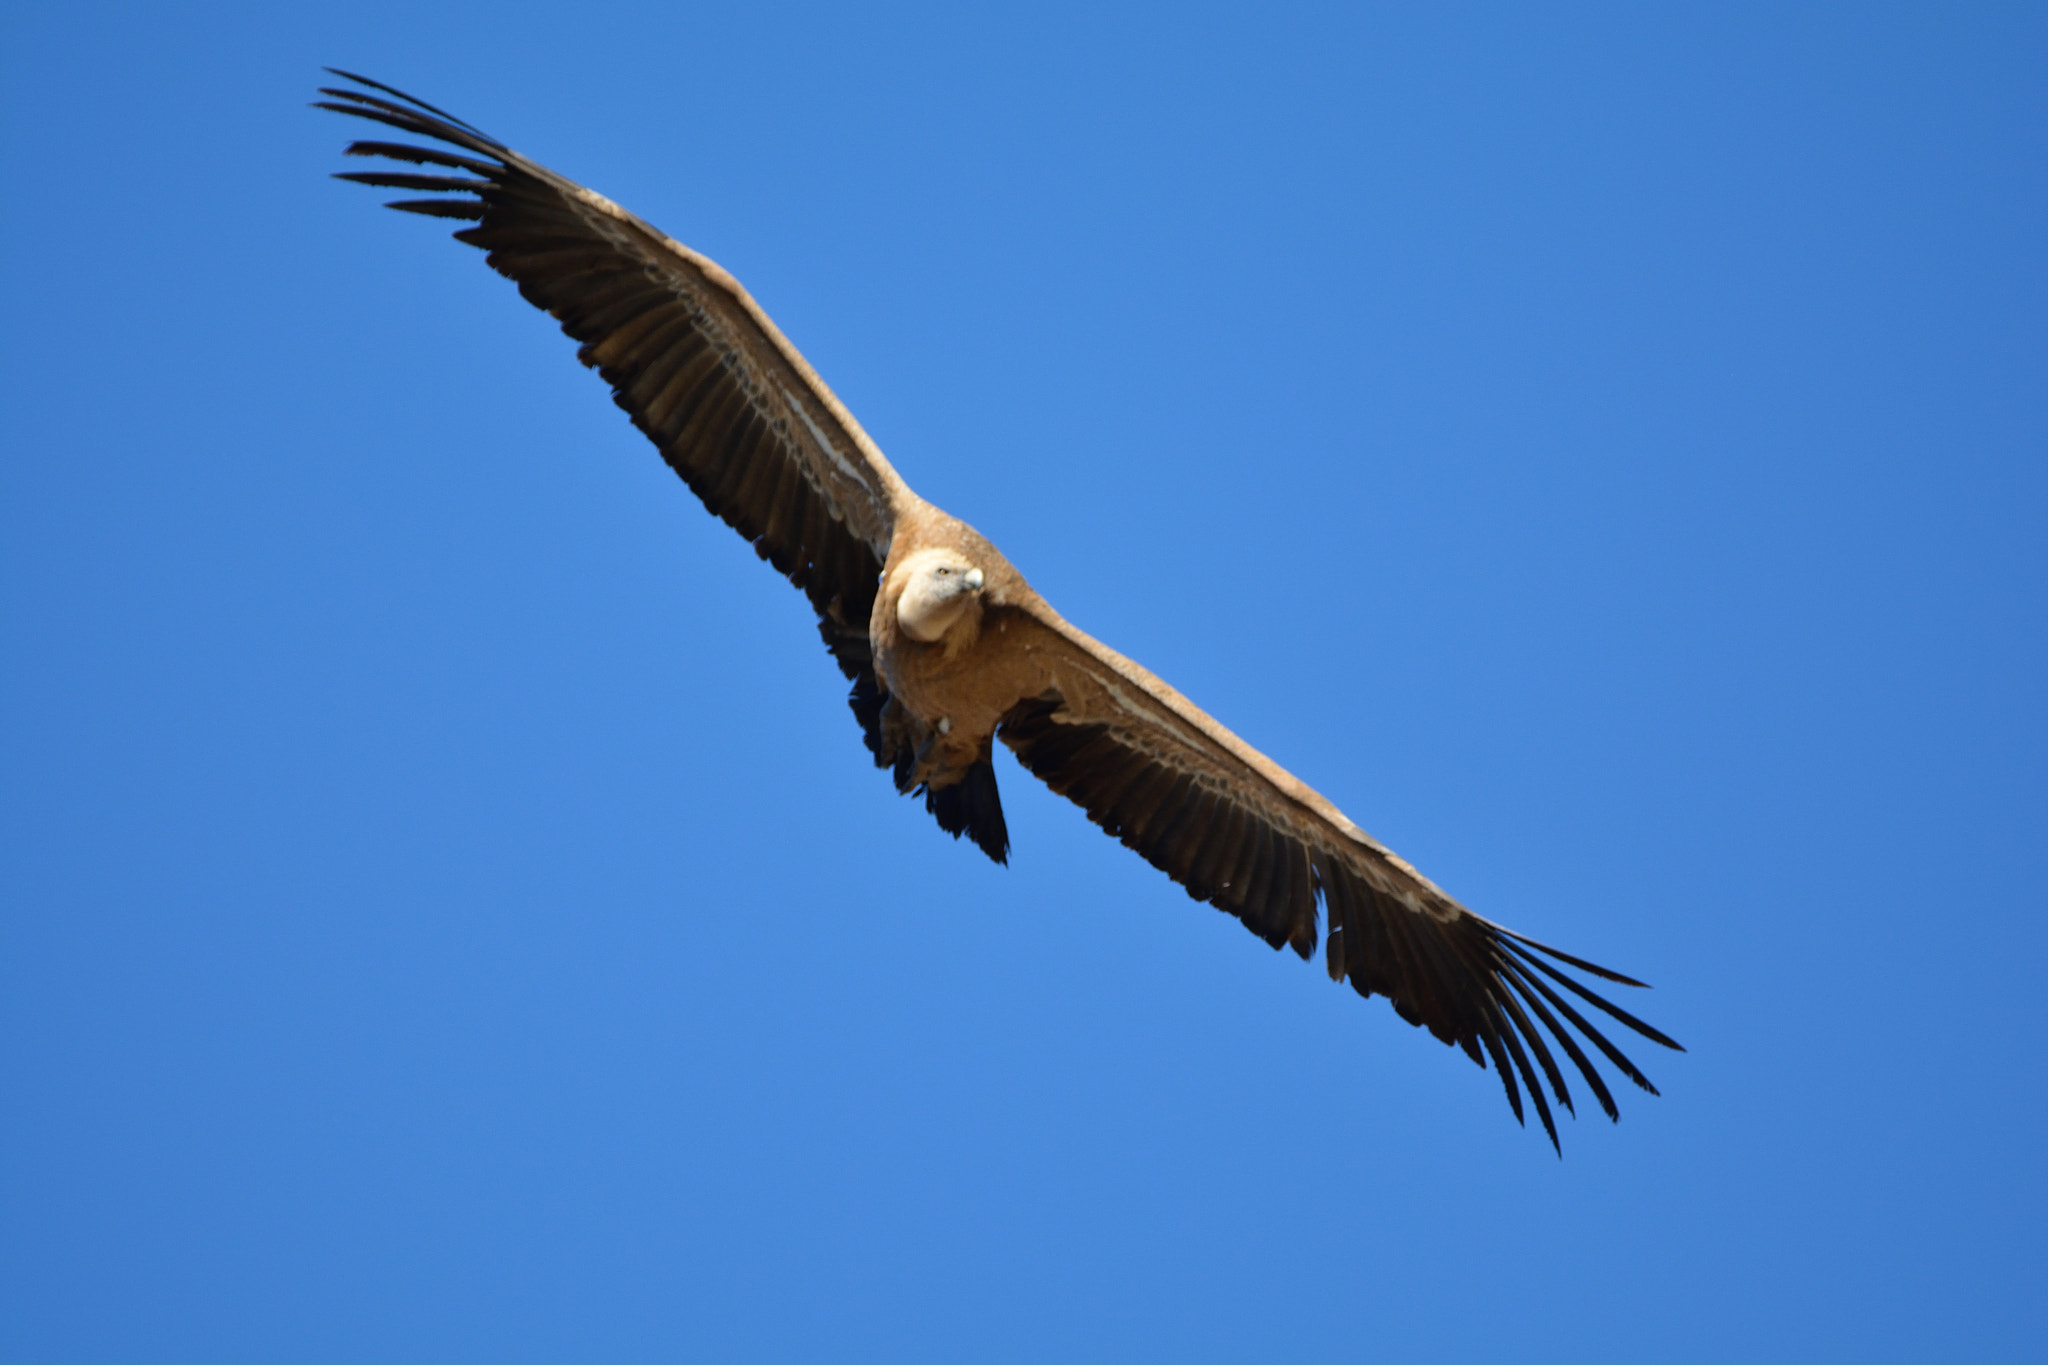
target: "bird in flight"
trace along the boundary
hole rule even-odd
[[[920,797],[941,828],[1005,863],[1009,845],[991,754],[999,739],[1025,768],[1189,892],[1236,918],[1271,946],[1313,957],[1321,908],[1327,974],[1365,997],[1385,995],[1399,1016],[1496,1071],[1519,1123],[1527,1095],[1554,1147],[1559,1139],[1545,1087],[1568,1112],[1574,1103],[1553,1043],[1613,1120],[1618,1107],[1581,1039],[1646,1092],[1656,1088],[1581,1009],[1588,1006],[1666,1048],[1680,1046],[1563,970],[1623,985],[1643,984],[1520,935],[1469,911],[1310,789],[1150,672],[1067,623],[985,537],[911,491],[864,430],[740,284],[717,265],[604,198],[513,151],[455,116],[372,80],[335,70],[356,88],[322,87],[317,107],[375,122],[437,145],[357,140],[345,152],[429,169],[344,172],[338,178],[428,196],[391,201],[390,208],[474,224],[456,232],[580,345],[577,357],[610,384],[616,401],[691,490],[809,598],[825,645],[851,685],[849,704],[877,766],[891,771],[898,791]]]

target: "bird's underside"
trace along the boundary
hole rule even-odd
[[[737,282],[712,263],[604,199],[523,157],[454,117],[372,80],[336,72],[363,89],[323,88],[319,107],[388,125],[440,145],[358,141],[347,152],[424,168],[348,173],[340,178],[435,196],[392,201],[392,208],[471,223],[457,234],[562,325],[632,419],[694,493],[808,596],[826,646],[851,685],[850,704],[877,765],[891,770],[899,790],[920,794],[942,828],[1005,862],[1009,845],[990,755],[997,739],[1030,771],[1199,899],[1230,913],[1269,944],[1313,956],[1321,911],[1327,972],[1496,1071],[1519,1121],[1523,1087],[1554,1145],[1558,1137],[1546,1093],[1573,1107],[1559,1051],[1612,1119],[1618,1109],[1584,1042],[1647,1092],[1656,1089],[1585,1014],[1588,1006],[1667,1048],[1679,1045],[1580,983],[1564,967],[1627,986],[1642,984],[1476,917],[1302,784],[1150,673],[1067,624],[981,535],[914,495],[853,418]]]

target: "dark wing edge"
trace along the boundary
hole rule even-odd
[[[1554,1149],[1562,1150],[1544,1085],[1566,1111],[1576,1113],[1555,1043],[1613,1121],[1619,1107],[1580,1038],[1644,1091],[1659,1093],[1642,1071],[1573,1003],[1572,996],[1661,1046],[1683,1051],[1676,1042],[1564,973],[1562,965],[1629,987],[1643,984],[1507,930],[1466,910],[1341,815],[1329,803],[1230,733],[1161,680],[1065,623],[1049,610],[1016,612],[1036,623],[1009,632],[1049,666],[1058,686],[1013,708],[997,732],[1025,768],[1085,811],[1089,819],[1203,901],[1235,917],[1272,947],[1291,946],[1306,961],[1316,950],[1319,905],[1327,920],[1326,965],[1332,981],[1348,981],[1361,997],[1385,996],[1400,1017],[1497,1072],[1518,1122],[1524,1122],[1523,1086]]]
[[[488,253],[486,260],[580,344],[579,359],[600,371],[619,405],[694,493],[802,591],[818,614],[820,634],[851,687],[849,702],[876,762],[887,764],[881,729],[882,694],[873,667],[868,620],[904,486],[865,433],[740,285],[716,265],[592,192],[536,164],[454,116],[376,81],[334,70],[367,90],[322,87],[315,107],[391,126],[443,146],[364,140],[351,143],[345,153],[431,168],[433,173],[385,170],[339,174],[341,180],[438,196],[390,201],[392,209],[473,223],[453,236]]]

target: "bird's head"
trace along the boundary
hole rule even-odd
[[[936,548],[919,551],[907,558],[897,571],[901,586],[896,605],[898,623],[909,638],[924,643],[940,641],[977,601],[984,584],[983,571],[956,550]]]

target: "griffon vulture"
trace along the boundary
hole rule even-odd
[[[560,323],[625,411],[693,492],[809,598],[825,644],[851,685],[850,705],[877,766],[891,770],[898,791],[920,796],[942,829],[1004,863],[1009,843],[990,757],[999,738],[1027,769],[1200,900],[1235,916],[1271,946],[1313,956],[1322,906],[1327,973],[1365,996],[1386,995],[1398,1015],[1496,1070],[1518,1122],[1524,1116],[1518,1076],[1554,1146],[1558,1139],[1544,1085],[1569,1110],[1573,1101],[1553,1046],[1576,1068],[1608,1117],[1618,1117],[1613,1097],[1580,1038],[1647,1092],[1652,1084],[1580,1010],[1586,1004],[1665,1047],[1678,1045],[1563,972],[1562,965],[1623,986],[1642,984],[1509,931],[1470,912],[1294,777],[1245,743],[1159,678],[1068,624],[985,538],[912,492],[858,423],[737,281],[713,263],[597,194],[553,173],[451,115],[377,82],[336,71],[362,89],[324,88],[318,107],[387,125],[440,146],[357,140],[346,152],[429,168],[345,173],[341,179],[437,196],[392,201],[394,209],[475,224],[455,233]]]

